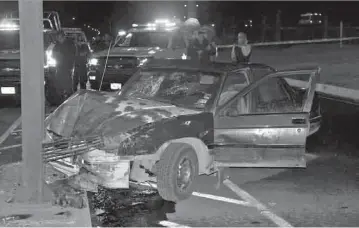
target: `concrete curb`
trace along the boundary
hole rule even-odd
[[[21,163],[14,163],[1,166],[0,172],[1,176],[0,183],[0,226],[22,226],[47,227],[51,226],[62,227],[92,227],[89,203],[86,192],[82,194],[86,207],[82,209],[68,208],[63,208],[58,206],[54,206],[50,203],[36,204],[18,203],[9,201],[9,196],[11,199],[14,195],[14,186],[16,186],[17,180],[21,167]],[[16,218],[21,216],[25,217],[22,219]],[[47,201],[51,201],[53,199],[47,199]]]

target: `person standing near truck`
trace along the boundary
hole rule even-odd
[[[51,105],[58,105],[65,101],[68,97],[72,95],[73,91],[73,75],[75,64],[75,57],[77,52],[75,43],[70,39],[66,38],[64,31],[60,31],[57,36],[57,41],[54,46],[52,50],[52,55],[56,62],[56,71],[48,80],[49,85],[48,86],[49,97]]]
[[[240,32],[237,37],[237,43],[233,45],[231,53],[231,58],[232,62],[239,63],[245,63],[249,62],[251,56],[252,50],[251,45],[248,44],[248,41],[246,33]]]
[[[73,83],[73,90],[77,92],[78,85],[80,85],[80,89],[86,89],[87,75],[87,67],[86,69],[87,59],[90,52],[88,45],[81,40],[79,40],[82,37],[78,37],[79,39],[76,39],[77,49],[76,63]]]

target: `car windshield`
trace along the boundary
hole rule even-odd
[[[152,31],[154,32],[139,32],[129,33],[123,41],[118,42],[118,46],[127,47],[155,47],[166,48],[168,45],[169,41],[169,37],[170,37],[168,32],[158,32]]]
[[[20,48],[20,41],[19,30],[15,30],[11,31],[6,30],[4,31],[0,31],[0,50],[19,50]]]
[[[147,71],[142,71],[123,92],[123,95],[128,98],[136,98],[154,100],[161,102],[167,103],[182,107],[196,109],[204,109],[209,101],[215,97],[220,87],[221,79],[220,74],[216,73],[207,73],[195,71],[173,70],[149,70]]]

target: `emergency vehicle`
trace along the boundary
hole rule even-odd
[[[18,104],[21,100],[21,89],[20,85],[21,80],[20,61],[20,24],[19,18],[6,16],[4,19],[0,20],[0,98],[4,99],[13,99]],[[57,12],[45,12],[43,21],[44,23],[44,28],[43,32],[44,36],[44,48],[45,50],[55,41],[56,33],[61,27]],[[47,73],[46,68],[57,63],[46,53],[44,62],[45,72],[45,78]]]
[[[300,25],[321,25],[323,22],[323,17],[321,13],[305,13],[300,15],[300,19],[298,23]]]
[[[124,35],[122,31],[115,40],[114,44],[108,49],[93,53],[92,57],[88,60],[88,76],[92,89],[109,91],[113,91],[121,89],[122,85],[130,78],[137,69],[145,65],[151,58],[162,59],[186,59],[186,43],[184,38],[179,31],[180,24],[169,20],[161,19],[152,23],[142,24],[133,24],[131,29]]]

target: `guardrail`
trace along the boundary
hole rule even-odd
[[[252,46],[274,46],[281,45],[302,44],[319,43],[338,42],[353,40],[355,40],[359,39],[359,37],[347,37],[345,38],[340,38],[322,39],[304,40],[285,41],[275,42],[268,42],[254,43],[250,45]],[[218,45],[217,48],[231,48],[234,46],[232,45]]]

